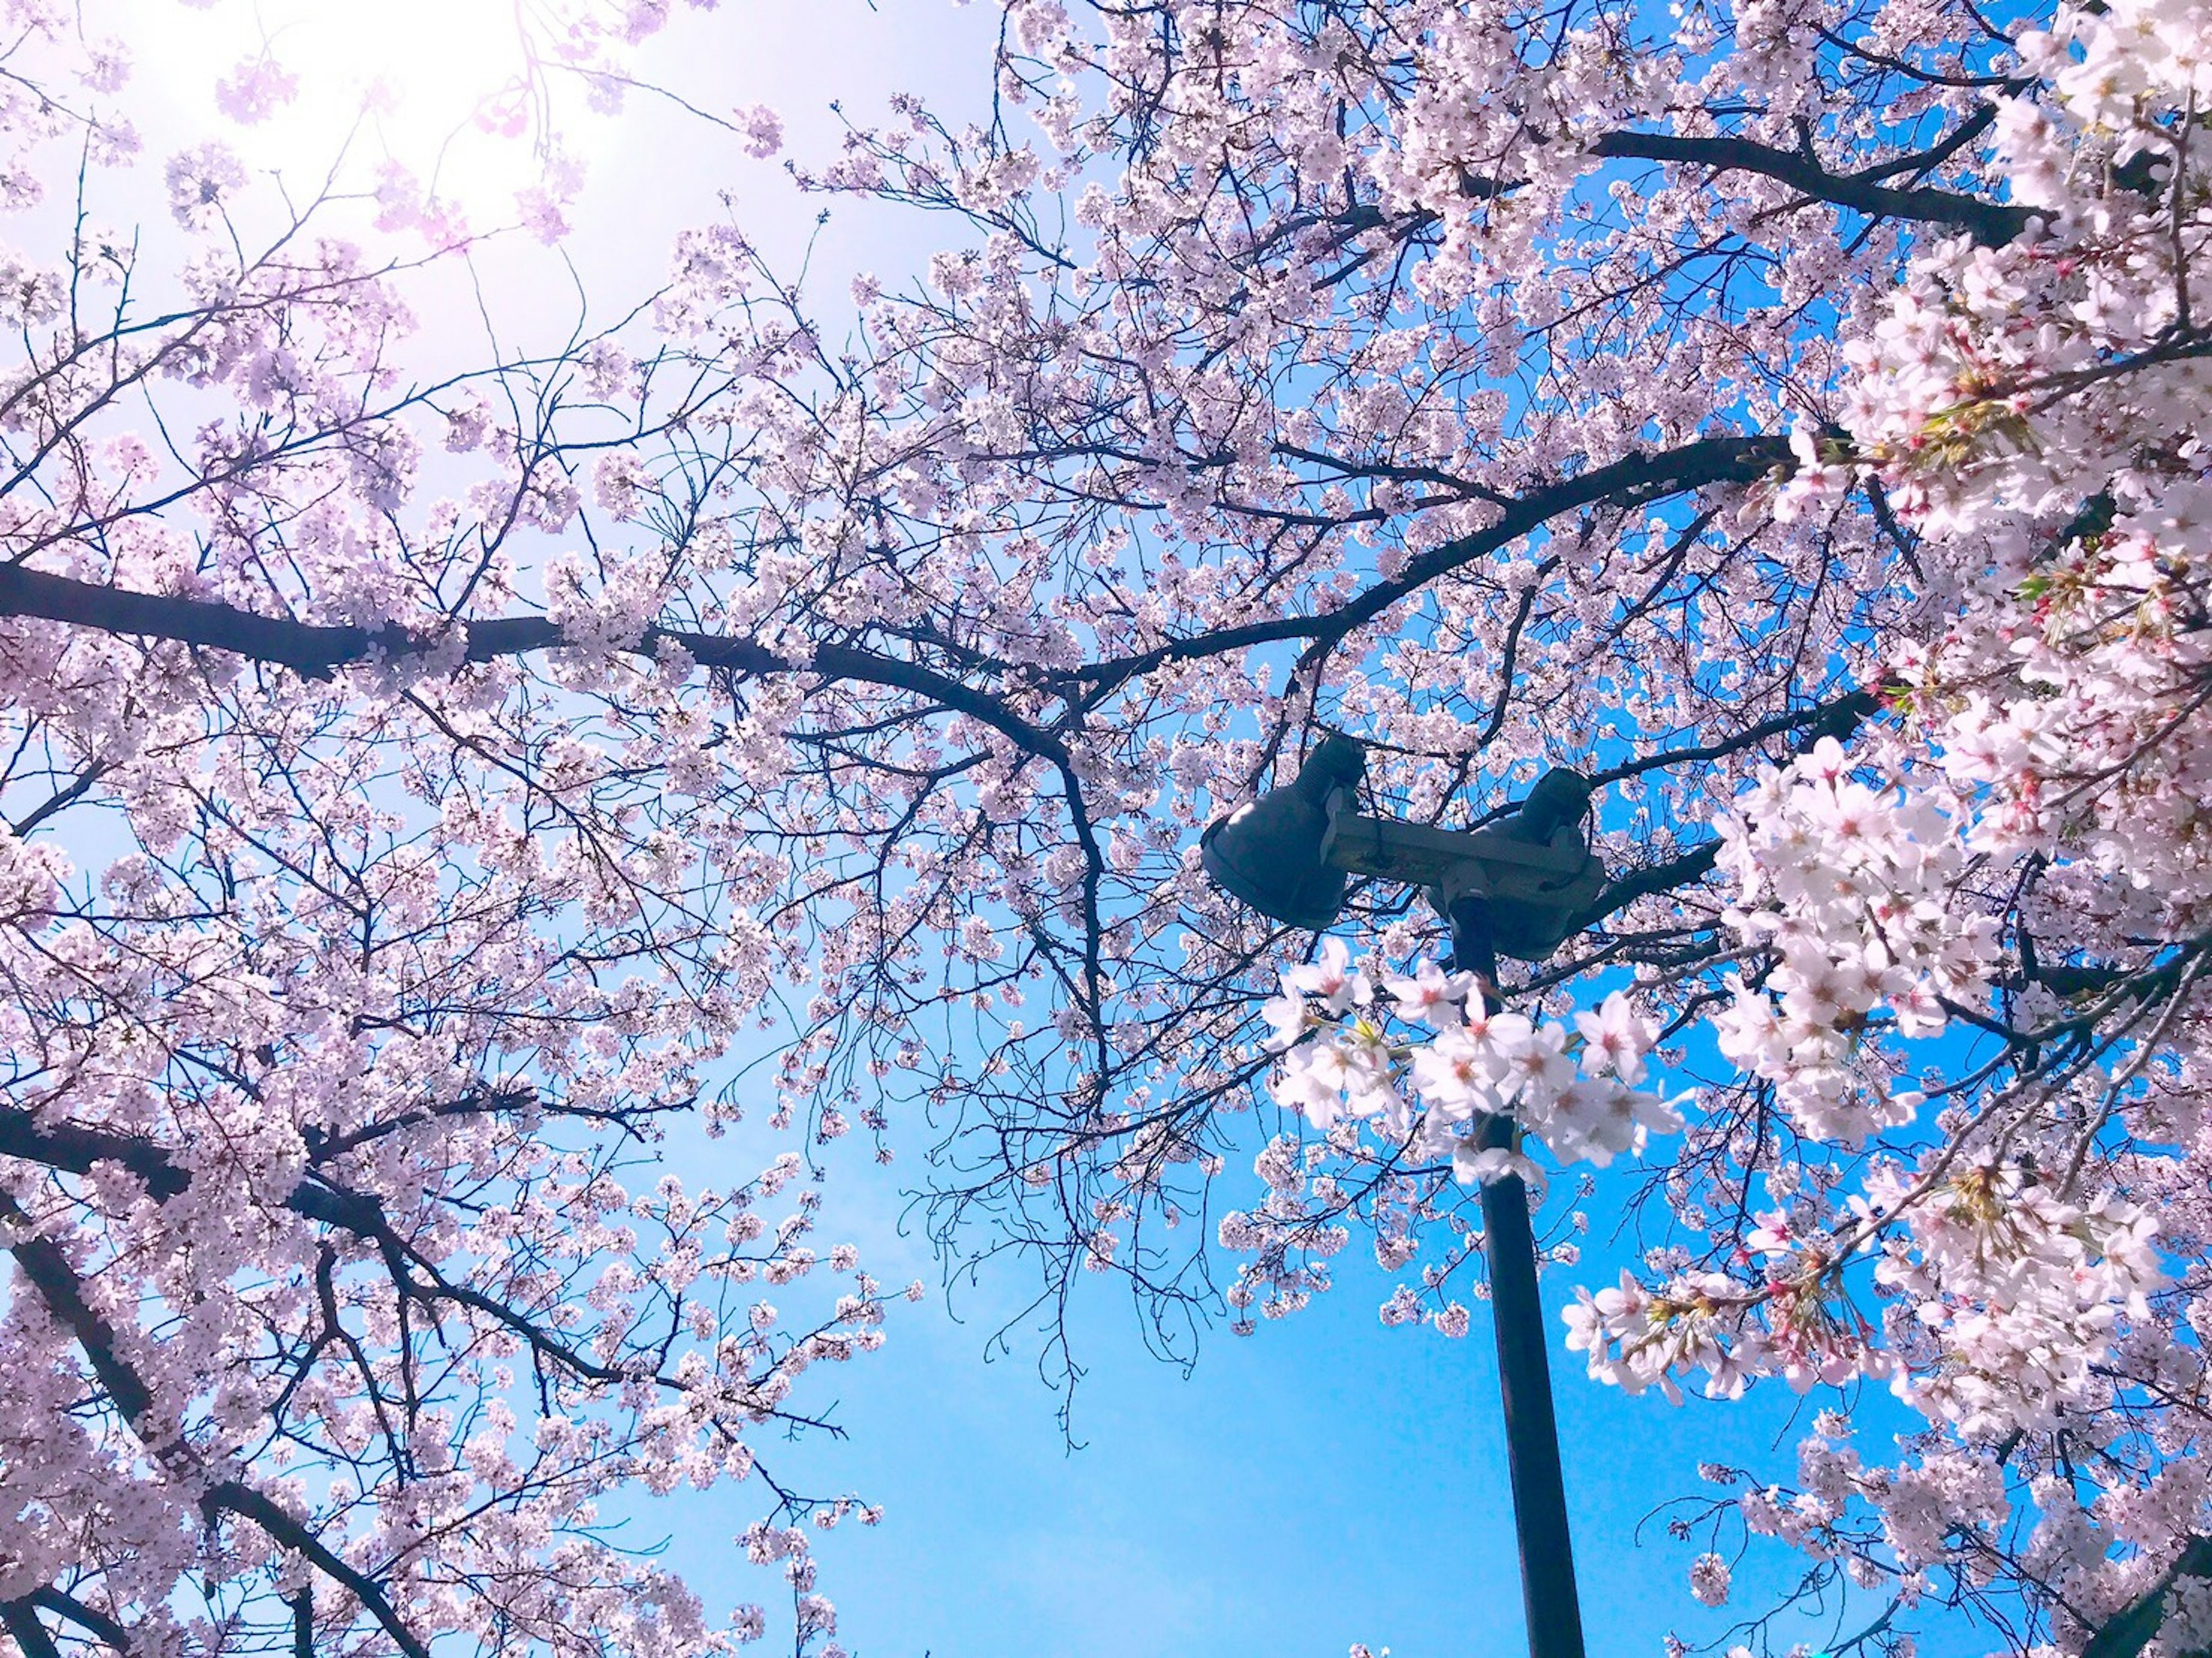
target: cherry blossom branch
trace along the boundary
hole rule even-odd
[[[2181,1576],[2212,1578],[2212,1538],[2192,1534],[2174,1562],[2142,1593],[2106,1620],[2081,1649],[2081,1658],[2136,1658],[2156,1636],[2164,1620],[2166,1596]]]
[[[47,1586],[22,1599],[30,1607],[51,1612],[82,1629],[118,1654],[130,1655],[135,1648],[131,1630],[117,1619],[54,1586]]]
[[[154,1417],[152,1391],[121,1352],[116,1330],[86,1299],[82,1283],[58,1245],[33,1231],[32,1221],[12,1199],[0,1194],[0,1226],[11,1235],[4,1244],[56,1320],[67,1327],[125,1421],[149,1450],[176,1475],[196,1480],[202,1475],[196,1458],[183,1438],[162,1434]],[[331,1551],[314,1533],[263,1494],[232,1479],[210,1485],[200,1499],[203,1508],[228,1510],[251,1521],[283,1546],[295,1550],[353,1594],[409,1658],[429,1658],[429,1649],[413,1634],[380,1585]]]
[[[204,599],[137,592],[9,565],[0,567],[0,614],[57,621],[118,635],[160,639],[211,648],[290,669],[309,678],[326,678],[342,666],[435,651],[440,640],[392,629],[298,622]],[[650,657],[666,644],[685,651],[702,666],[757,674],[813,673],[918,692],[1000,732],[1028,752],[1066,764],[1069,753],[1060,738],[1012,714],[1000,702],[919,665],[833,643],[811,647],[805,660],[795,660],[750,640],[653,626],[628,648]],[[456,623],[466,636],[461,659],[476,664],[585,644],[547,618],[520,616]]]
[[[1409,558],[1398,574],[1328,611],[1224,628],[1076,669],[1068,677],[1090,684],[1093,699],[1163,665],[1268,643],[1300,639],[1314,641],[1308,655],[1333,645],[1424,587],[1531,534],[1562,513],[1605,502],[1636,503],[1717,484],[1748,483],[1791,459],[1787,440],[1762,436],[1702,438],[1669,450],[1633,453],[1525,494],[1514,500],[1490,525]]]
[[[1589,146],[1589,153],[1599,157],[1643,160],[1703,166],[1719,171],[1746,171],[1771,178],[1814,199],[1875,216],[1950,225],[1967,231],[1987,246],[2002,246],[2022,233],[2031,216],[2027,210],[1925,186],[1899,188],[1877,182],[1881,174],[1837,174],[1826,170],[1812,155],[1735,137],[1689,137],[1645,132],[1617,132],[1602,135]]]
[[[251,1521],[279,1544],[297,1552],[356,1598],[408,1658],[430,1658],[430,1648],[412,1632],[381,1586],[334,1552],[313,1531],[282,1509],[266,1494],[234,1480],[225,1480],[210,1488],[208,1503]]]

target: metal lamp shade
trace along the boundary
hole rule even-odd
[[[1572,770],[1553,769],[1541,777],[1515,813],[1478,831],[1461,831],[1358,815],[1352,807],[1351,793],[1364,772],[1364,750],[1352,739],[1333,735],[1317,746],[1294,781],[1239,808],[1204,831],[1201,865],[1219,888],[1272,920],[1319,932],[1334,924],[1353,874],[1424,888],[1440,914],[1450,914],[1459,899],[1479,895],[1486,907],[1490,945],[1499,954],[1532,962],[1547,959],[1576,927],[1606,881],[1602,863],[1590,853],[1583,825],[1593,794],[1590,781]]]
[[[1276,920],[1319,932],[1333,924],[1342,907],[1348,883],[1347,873],[1324,862],[1323,848],[1331,824],[1331,797],[1356,785],[1365,767],[1359,744],[1333,735],[1316,746],[1293,782],[1249,803],[1207,828],[1201,839],[1201,865],[1216,884],[1256,911]]]
[[[1494,943],[1498,952],[1525,962],[1546,961],[1577,927],[1583,912],[1605,885],[1606,872],[1600,859],[1590,854],[1583,823],[1592,799],[1591,783],[1577,771],[1557,768],[1544,774],[1513,817],[1474,838],[1495,837],[1553,850],[1573,863],[1570,874],[1529,872],[1529,879],[1493,888]]]

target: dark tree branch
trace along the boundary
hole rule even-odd
[[[1210,632],[1076,671],[1075,677],[1107,689],[1166,664],[1267,643],[1302,638],[1326,648],[1436,580],[1513,544],[1563,513],[1609,501],[1638,502],[1725,483],[1747,483],[1792,459],[1787,439],[1766,436],[1710,437],[1655,453],[1637,452],[1539,489],[1510,501],[1492,525],[1409,559],[1396,576],[1371,586],[1337,609],[1313,616],[1291,616]]]
[[[2192,1535],[2176,1561],[2149,1589],[2105,1622],[2082,1649],[2081,1658],[2136,1658],[2156,1634],[2163,1622],[2165,1598],[2176,1581],[2183,1576],[2212,1579],[2212,1539]]]
[[[129,1655],[134,1650],[131,1630],[119,1621],[53,1586],[40,1589],[27,1598],[33,1606],[50,1612],[83,1630],[118,1654]]]
[[[1756,724],[1722,743],[1656,755],[1597,774],[1592,780],[1598,785],[1662,766],[1714,759],[1741,752],[1767,738],[1795,729],[1802,731],[1796,751],[1806,753],[1823,738],[1844,738],[1880,708],[1879,695],[1863,689],[1818,707],[1791,711]],[[1662,864],[1628,873],[1603,889],[1575,923],[1577,931],[1589,928],[1638,899],[1702,880],[1715,866],[1719,846],[1711,842]]]
[[[62,1658],[58,1645],[37,1616],[31,1598],[0,1602],[0,1623],[21,1649],[23,1658]]]
[[[523,1338],[534,1351],[584,1377],[609,1383],[636,1379],[630,1370],[600,1363],[492,1297],[449,1278],[400,1233],[376,1196],[349,1189],[330,1180],[310,1178],[298,1182],[283,1204],[291,1212],[372,1243],[385,1255],[398,1292],[428,1301],[441,1298],[481,1311]],[[184,1191],[191,1176],[155,1144],[93,1129],[40,1127],[20,1109],[0,1108],[0,1153],[73,1173],[88,1173],[96,1162],[111,1161],[133,1171],[161,1198]],[[114,1352],[114,1332],[77,1294],[76,1281],[58,1245],[36,1236],[9,1245],[41,1293],[52,1289],[49,1303],[85,1343],[97,1343],[101,1351]],[[135,1426],[152,1404],[143,1390],[126,1398],[116,1388],[137,1387],[135,1376],[125,1368],[99,1375]],[[0,1195],[0,1224],[20,1215],[8,1199]]]
[[[14,1157],[73,1174],[88,1175],[96,1163],[107,1162],[120,1165],[141,1180],[157,1201],[181,1194],[190,1181],[152,1141],[72,1124],[40,1125],[29,1110],[0,1108],[0,1157]]]
[[[1589,147],[1593,155],[1705,166],[1717,171],[1750,172],[1776,179],[1815,200],[1848,208],[1872,217],[1946,224],[1966,231],[1987,246],[2002,246],[2023,232],[2031,216],[2026,210],[1927,186],[1896,187],[1880,183],[1876,176],[1832,173],[1810,155],[1741,138],[1725,137],[1691,137],[1632,131],[1605,134]]]
[[[1808,744],[1825,737],[1844,738],[1877,710],[1880,699],[1873,690],[1860,689],[1828,702],[1788,711],[1753,724],[1723,741],[1689,749],[1663,750],[1590,774],[1593,788],[1650,771],[1724,757],[1741,752],[1772,737],[1808,726]]]
[[[159,639],[222,651],[318,678],[379,656],[401,658],[435,649],[441,638],[347,624],[312,623],[246,610],[227,604],[179,596],[146,594],[12,566],[0,566],[0,615],[60,622],[114,635]],[[998,701],[918,663],[830,643],[816,647],[805,659],[793,660],[752,641],[672,629],[648,628],[629,649],[651,657],[665,644],[680,647],[702,666],[757,674],[807,673],[915,692],[998,730],[1026,752],[1064,764],[1070,758],[1060,739],[1012,714]],[[481,663],[571,646],[561,628],[547,618],[522,616],[455,623],[465,634],[465,661]]]
[[[1579,932],[1593,926],[1640,898],[1702,880],[1716,866],[1719,843],[1713,841],[1660,865],[1633,872],[1607,886],[1576,920],[1574,930]]]
[[[81,1282],[58,1244],[36,1233],[29,1218],[10,1198],[0,1194],[0,1239],[54,1319],[70,1331],[124,1419],[160,1460],[173,1463],[180,1447],[161,1444],[152,1416],[152,1391],[121,1355],[114,1327],[85,1299]]]

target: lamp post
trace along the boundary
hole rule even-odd
[[[1317,746],[1296,779],[1208,827],[1202,841],[1203,867],[1223,890],[1270,918],[1320,931],[1335,920],[1352,873],[1421,885],[1450,926],[1456,967],[1477,974],[1486,999],[1495,993],[1498,954],[1541,961],[1563,942],[1605,879],[1582,827],[1591,794],[1589,781],[1573,771],[1554,770],[1542,776],[1513,817],[1479,831],[1456,832],[1356,814],[1354,793],[1364,770],[1364,749],[1352,739],[1332,735]],[[1527,1189],[1516,1175],[1484,1184],[1480,1196],[1530,1658],[1585,1658]],[[1513,1123],[1503,1115],[1487,1118],[1479,1133],[1484,1146],[1510,1147]]]

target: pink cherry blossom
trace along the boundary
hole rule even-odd
[[[602,1540],[607,1498],[741,1481],[781,1631],[828,1658],[839,1613],[808,1540],[841,1511],[770,1473],[813,1379],[885,1339],[884,1297],[853,1253],[812,1237],[836,1157],[907,1154],[949,1250],[997,1256],[1011,1224],[1048,1305],[1112,1287],[1172,1302],[1221,1262],[1236,1331],[1309,1307],[1355,1242],[1382,1266],[1389,1339],[1471,1327],[1480,1181],[1528,1179],[1579,1370],[1662,1402],[1796,1389],[1814,1425],[1778,1467],[1729,1472],[1685,1530],[1691,1600],[1744,1600],[1737,1552],[1799,1552],[1808,1583],[1880,1600],[1883,1639],[2075,1656],[2201,1630],[2212,1555],[2202,1436],[2212,927],[2212,347],[2202,129],[2212,42],[2202,7],[2130,0],[2001,15],[1935,0],[1512,10],[1464,0],[1006,3],[983,125],[902,96],[792,165],[795,185],[927,226],[930,252],[825,299],[734,206],[676,236],[653,293],[598,297],[574,337],[434,361],[416,319],[451,297],[485,215],[561,239],[585,182],[560,140],[569,95],[606,107],[673,7],[572,0],[517,15],[514,74],[469,142],[523,143],[542,169],[511,208],[460,212],[424,161],[367,155],[321,193],[191,133],[135,185],[124,59],[55,6],[18,7],[0,118],[3,493],[0,1237],[9,1257],[1,1600],[18,1650],[122,1625],[144,1649],[724,1651],[768,1630]],[[1415,883],[1361,879],[1318,944],[1213,890],[1195,850],[1204,824],[1297,768],[1330,732],[1369,745],[1355,809],[1453,831],[1492,824],[1554,764],[1595,780],[1588,834],[1607,873],[1547,960],[1453,973]],[[664,1181],[665,1134],[738,1121],[768,1149]],[[781,125],[762,107],[699,121],[716,155],[769,155]],[[254,59],[225,82],[236,119],[276,108],[282,76]],[[1644,1252],[1571,1287],[1614,1219]],[[1908,1436],[1861,1429],[1870,1389],[1911,1413]]]

